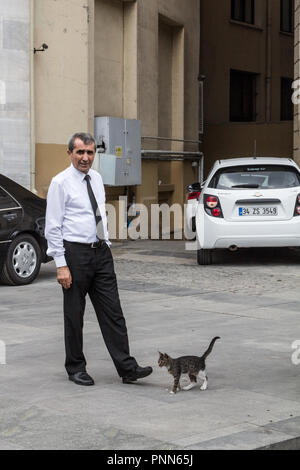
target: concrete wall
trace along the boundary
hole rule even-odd
[[[131,2],[119,0],[95,0],[95,115],[108,115],[142,120],[142,136],[159,136],[177,138],[198,139],[198,96],[200,1],[196,0],[167,0],[139,0]],[[136,202],[145,204],[150,210],[150,203],[165,202],[185,202],[185,186],[198,178],[190,163],[163,163],[142,161],[142,185],[130,189],[130,197],[135,194]],[[143,140],[142,145],[145,149],[153,149],[184,150],[183,144],[179,143]],[[125,188],[107,188],[107,200],[114,203],[125,192]],[[199,150],[195,145],[186,150]]]
[[[106,115],[142,120],[142,136],[165,136],[198,140],[198,93],[200,0],[139,0],[135,1],[113,0],[35,0],[35,45],[47,43],[50,49],[35,55],[36,186],[40,195],[45,196],[52,176],[70,164],[66,154],[66,142],[72,133],[79,130],[93,130],[93,117]],[[131,194],[135,194],[137,201],[148,205],[161,199],[160,193],[171,203],[185,201],[185,185],[198,178],[190,163],[174,163],[142,162],[142,185],[131,189]],[[160,142],[143,140],[143,148],[183,149],[183,144],[169,142],[166,147]],[[125,188],[107,188],[107,201],[116,201],[120,195],[124,195]],[[185,146],[185,150],[198,150],[197,145]]]
[[[119,0],[95,0],[95,114],[140,119],[142,123],[142,135],[194,139],[198,139],[198,104],[199,40],[200,4],[199,0],[186,0],[184,5],[182,0],[139,0],[135,2],[126,2]],[[186,184],[197,177],[190,164],[142,162],[142,185],[130,190],[135,193],[137,201],[149,205],[163,199],[171,203],[184,201]],[[143,148],[183,150],[183,144],[158,142],[143,140]],[[124,193],[124,188],[108,188],[107,193],[108,200],[112,201]],[[194,145],[191,150],[198,150]]]
[[[124,37],[123,14],[123,3],[118,0],[96,0],[95,3],[95,115],[119,117],[123,117],[123,95],[124,73]]]
[[[124,2],[121,0],[95,0],[95,91],[95,115],[106,115],[116,117],[125,117],[131,119],[137,119],[137,4],[134,2]]]
[[[70,164],[66,152],[66,144],[70,136],[77,131],[94,131],[94,42],[93,38],[94,26],[94,3],[88,0],[78,0],[74,1],[66,0],[35,0],[34,35],[34,40],[36,48],[45,42],[49,47],[46,51],[35,54],[34,60],[35,82],[35,128],[36,150],[36,187],[40,195],[45,196],[52,176]]]
[[[217,158],[228,156],[246,156],[253,155],[256,140],[257,155],[273,156],[292,156],[293,151],[292,132],[292,122],[280,122],[280,91],[281,77],[293,78],[293,35],[280,32],[280,0],[271,0],[271,48],[268,54],[267,41],[267,0],[255,0],[256,12],[255,25],[249,25],[231,20],[231,0],[201,0],[201,32],[202,36],[201,47],[201,73],[207,77],[204,83],[204,107],[205,129],[204,139],[205,169],[206,173]],[[238,70],[258,74],[257,83],[257,118],[256,123],[230,123],[230,69]],[[267,90],[268,63],[270,66],[270,99],[268,105]]]
[[[138,8],[138,115],[142,122],[142,135],[147,136],[155,136],[190,139],[198,140],[199,52],[200,20],[200,2],[196,0],[186,0],[183,5],[182,0],[139,0]],[[197,179],[196,171],[192,168],[191,163],[176,163],[152,164],[153,180],[157,179],[161,184],[152,187],[152,194],[144,190],[147,186],[143,185],[136,190],[138,200],[146,204],[153,202],[183,203],[185,199],[185,185]],[[144,149],[154,149],[183,150],[184,146],[180,143],[168,142],[143,140]],[[149,175],[149,163],[142,165],[146,173],[144,179]],[[197,151],[199,147],[186,145],[185,150]]]
[[[294,76],[295,80],[300,80],[300,0],[295,0],[295,30],[294,53]],[[296,162],[300,165],[300,106],[295,104],[294,111],[294,158]]]
[[[30,188],[30,62],[31,58],[30,43],[30,9],[29,0],[1,0],[0,13],[0,127],[0,172],[15,180],[26,187]]]
[[[253,156],[255,151],[255,140],[256,142],[256,156],[292,157],[293,152],[292,131],[292,122],[284,121],[286,122],[260,123],[250,123],[248,124],[242,123],[213,124],[205,126],[205,156],[213,156],[205,159],[205,169],[207,173],[215,160],[220,159],[234,157],[244,157]]]

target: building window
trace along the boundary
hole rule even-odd
[[[283,78],[282,76],[281,81],[281,119],[282,121],[293,120],[293,106],[292,97],[293,91],[292,87],[293,79],[287,78]]]
[[[250,24],[254,24],[255,22],[255,0],[231,0],[231,18],[234,20],[247,23]]]
[[[237,122],[243,122],[256,121],[256,74],[249,73],[233,70],[231,70],[230,75],[230,121]]]
[[[281,0],[281,31],[291,33],[293,33],[294,29],[294,0]]]

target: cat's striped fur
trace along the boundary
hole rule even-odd
[[[190,379],[190,384],[184,387],[183,390],[189,390],[194,387],[197,383],[197,378],[200,373],[203,383],[200,390],[206,390],[207,388],[208,381],[206,373],[206,366],[205,361],[207,357],[211,352],[213,348],[214,344],[221,337],[215,337],[211,342],[208,348],[205,352],[201,357],[195,356],[183,356],[173,359],[168,354],[159,352],[159,356],[158,363],[159,367],[167,367],[168,371],[174,378],[174,383],[172,391],[170,392],[175,394],[180,387],[180,379],[182,374],[188,374]]]

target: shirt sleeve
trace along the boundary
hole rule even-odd
[[[99,208],[102,219],[104,231],[104,234],[105,240],[108,246],[111,246],[111,243],[109,239],[109,235],[107,225],[106,207],[105,205],[106,201],[105,190],[101,175],[99,175],[100,177],[101,185],[101,189],[103,193],[103,199],[102,203],[99,204]]]
[[[59,182],[52,180],[48,191],[47,200],[45,235],[48,245],[47,255],[53,257],[57,268],[60,267],[67,266],[65,255],[65,249],[63,243],[63,239],[62,228],[64,216],[65,200],[64,190],[62,186]]]

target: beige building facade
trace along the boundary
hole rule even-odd
[[[36,47],[46,42],[48,49],[34,55],[34,106],[35,166],[34,185],[39,195],[45,197],[52,177],[69,165],[66,149],[66,143],[71,135],[78,130],[94,132],[94,116],[106,116],[140,120],[142,128],[142,148],[146,150],[198,151],[199,109],[200,0],[32,0],[34,5],[33,31]],[[184,202],[186,185],[198,178],[198,169],[190,161],[165,161],[142,159],[142,184],[131,188],[107,187],[107,201],[115,204],[120,196],[126,194],[149,207],[153,203],[167,202],[171,204]],[[178,140],[167,140],[147,139],[144,137],[161,137]],[[180,141],[188,140],[194,143],[185,143]]]
[[[295,23],[294,21],[295,28],[294,51],[294,77],[295,81],[300,80],[300,0],[295,0]],[[295,104],[294,111],[294,158],[298,165],[300,165],[300,108],[299,104]]]
[[[24,143],[26,138],[26,156],[20,156],[16,164],[6,158],[7,146],[0,140],[0,163],[9,162],[11,168],[1,170],[15,176],[26,159],[21,181],[42,197],[46,197],[51,178],[69,165],[66,144],[70,136],[78,130],[94,132],[94,116],[106,116],[140,120],[142,129],[142,149],[146,151],[167,152],[170,157],[158,159],[153,153],[150,159],[142,158],[142,184],[131,187],[107,187],[107,201],[116,206],[121,195],[150,207],[152,203],[184,204],[186,196],[186,186],[199,179],[199,153],[204,152],[205,174],[216,159],[232,156],[293,156],[299,159],[299,114],[296,106],[293,146],[293,123],[289,104],[294,71],[292,14],[294,0],[34,0],[5,0],[5,16],[0,23],[1,55],[11,61],[0,77],[0,115],[10,126],[12,116],[18,120],[15,129],[22,125],[24,136],[18,132]],[[299,0],[295,0],[295,77],[299,77]],[[191,152],[198,157],[183,160],[174,156],[174,152]],[[22,83],[12,83],[9,74],[16,66]],[[204,121],[203,144],[199,146],[199,124]],[[22,12],[20,21],[15,24],[15,11]],[[47,44],[47,49],[33,53],[34,48],[39,49],[42,44]],[[199,111],[204,106],[204,120]],[[199,99],[203,86],[203,100]],[[12,104],[17,99],[23,103]],[[14,60],[15,55],[23,60]]]
[[[291,86],[293,79],[293,30],[290,23],[292,16],[290,0],[201,0],[201,74],[205,76],[204,87],[204,115],[205,119],[204,138],[205,170],[207,171],[216,159],[241,156],[276,156],[293,157],[293,121],[291,101]]]
[[[1,0],[0,5],[0,173],[4,174],[29,188],[34,164],[31,158],[31,151],[35,145],[31,137],[30,126],[31,112],[31,84],[33,57],[30,51],[32,42],[30,31],[31,17],[30,0]]]

